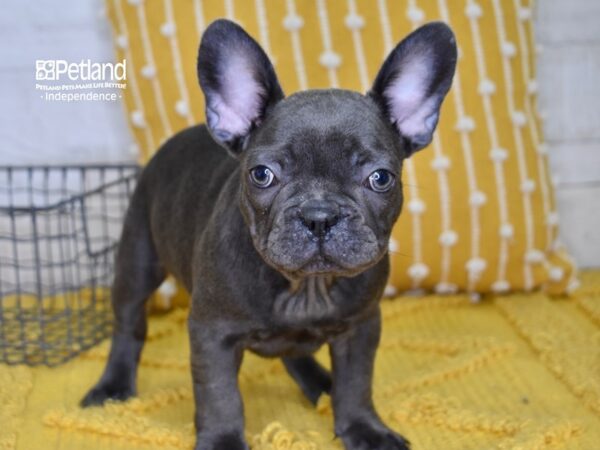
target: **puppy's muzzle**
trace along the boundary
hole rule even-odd
[[[336,225],[339,220],[340,214],[339,206],[335,202],[322,199],[311,199],[303,202],[300,206],[300,217],[303,223],[313,235],[319,238],[324,238],[332,227]]]

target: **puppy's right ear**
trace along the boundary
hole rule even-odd
[[[207,125],[214,139],[226,148],[235,156],[239,155],[248,136],[264,119],[274,105],[284,97],[272,65],[266,54],[256,41],[239,26],[231,21],[220,19],[210,24],[204,33],[200,45],[197,64],[199,83],[205,96]]]
[[[439,118],[441,104],[450,87],[455,70],[457,57],[457,50],[455,37],[452,31],[446,24],[439,22],[432,22],[421,27],[409,34],[390,54],[379,71],[369,95],[380,105],[405,142],[406,157],[430,144]]]

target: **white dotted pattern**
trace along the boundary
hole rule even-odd
[[[479,190],[473,155],[473,150],[469,134],[474,130],[476,125],[474,119],[466,113],[462,92],[461,69],[460,64],[457,67],[453,82],[453,87],[451,91],[456,115],[459,118],[455,128],[460,132],[461,145],[462,149],[469,191],[468,197]],[[469,242],[470,248],[470,258],[479,258],[481,241],[480,207],[471,205],[469,209],[469,218],[471,233]],[[451,26],[447,0],[438,0],[438,8],[440,12],[441,19]],[[470,272],[469,277],[467,291],[474,291],[479,280],[479,274]]]
[[[519,45],[521,56],[521,64],[524,80],[528,80],[527,89],[529,95],[526,95],[524,100],[525,113],[530,124],[529,129],[534,146],[536,146],[538,151],[537,163],[540,185],[540,191],[544,215],[548,217],[550,213],[550,195],[548,183],[546,154],[547,156],[547,147],[545,143],[541,142],[538,133],[537,125],[533,117],[533,100],[531,96],[537,92],[538,88],[538,84],[536,80],[531,77],[528,49],[525,35],[524,22],[528,22],[529,29],[533,34],[533,28],[530,22],[531,14],[531,10],[522,6],[520,0],[513,0],[515,8],[519,13],[519,19],[517,22],[517,30]],[[556,232],[556,227],[557,223],[552,223],[546,220],[546,242],[545,249],[550,251]],[[573,281],[575,274],[574,270],[570,281]]]
[[[284,27],[289,31],[291,37],[295,71],[298,82],[299,89],[303,90],[308,89],[308,84],[306,71],[302,49],[302,45],[300,37],[300,31],[304,25],[304,20],[297,14],[295,0],[286,0],[286,16],[283,22]]]
[[[498,31],[498,38],[503,52],[506,57],[502,59],[502,69],[505,81],[507,109],[512,118],[513,124],[513,134],[516,150],[519,176],[521,180],[521,187],[529,188],[529,169],[527,165],[523,140],[523,130],[521,129],[526,123],[526,118],[524,113],[516,109],[515,104],[512,66],[509,59],[515,56],[517,52],[516,46],[512,42],[508,42],[506,38],[506,32],[503,7],[499,0],[493,0],[492,3],[495,14],[496,27]],[[532,211],[531,196],[523,194],[522,198],[524,211],[525,227],[525,241],[526,251],[532,250],[535,238],[534,231],[534,217]],[[524,279],[525,289],[529,290],[533,288],[533,277],[529,263],[525,262],[524,267]],[[529,194],[531,191],[524,191],[525,194]]]
[[[325,0],[316,0],[318,16],[321,34],[321,38],[324,50],[319,59],[319,63],[327,68],[328,70],[329,83],[331,87],[337,88],[339,85],[336,69],[341,63],[341,57],[333,50],[327,7]]]
[[[464,12],[471,26],[472,40],[462,42],[470,58],[468,44],[473,46],[478,73],[476,88],[486,113],[476,119],[466,109],[463,99],[459,64],[451,95],[457,119],[455,129],[459,134],[469,192],[460,201],[466,201],[469,208],[470,236],[461,237],[451,226],[450,201],[447,174],[458,161],[448,158],[436,134],[433,143],[435,154],[431,159],[431,168],[438,181],[441,216],[439,242],[442,252],[440,281],[435,285],[436,293],[454,293],[457,285],[448,280],[451,250],[460,241],[461,245],[470,245],[471,254],[465,266],[469,276],[469,290],[475,289],[477,281],[489,265],[479,254],[480,238],[480,215],[485,213],[489,199],[478,186],[474,165],[475,153],[468,136],[484,124],[490,139],[489,159],[494,166],[497,200],[491,203],[498,208],[500,221],[498,245],[500,249],[497,278],[493,291],[500,292],[510,291],[510,284],[506,279],[508,247],[515,238],[515,227],[510,223],[504,176],[506,162],[519,165],[518,187],[521,191],[525,215],[525,228],[517,230],[518,239],[525,235],[526,251],[523,257],[526,287],[532,287],[531,265],[546,264],[546,251],[554,249],[558,215],[552,210],[546,166],[547,147],[539,138],[536,121],[533,116],[533,99],[538,90],[538,83],[530,71],[525,26],[531,31],[531,9],[521,5],[521,0],[513,0],[518,40],[507,40],[503,9],[507,5],[498,0],[489,3],[466,0]],[[154,139],[146,121],[146,116],[137,84],[138,77],[151,86],[155,101],[153,108],[163,127],[164,135],[159,142],[172,134],[167,109],[190,124],[194,124],[179,54],[178,31],[173,15],[173,0],[163,0],[164,16],[160,24],[153,22],[159,33],[171,47],[172,65],[178,82],[179,98],[165,105],[149,36],[144,0],[112,0],[116,10],[115,44],[127,56],[134,109],[130,113],[131,124],[145,137],[147,148],[154,148]],[[342,64],[356,64],[362,90],[368,90],[373,74],[369,74],[362,35],[368,23],[363,11],[357,10],[364,5],[354,0],[346,0],[347,9],[342,23],[352,37],[355,57],[346,63],[333,44],[327,0],[315,0],[323,50],[317,62],[327,70],[330,86],[338,87],[338,70]],[[429,276],[429,266],[423,261],[421,229],[427,208],[418,191],[420,187],[412,159],[405,162],[407,182],[407,209],[412,221],[412,252],[408,252],[413,261],[408,271],[414,290],[418,290],[422,281]],[[280,25],[290,34],[299,89],[309,89],[300,34],[306,22],[296,11],[296,0],[286,0],[286,15]],[[479,28],[479,21],[491,12],[496,21],[498,48],[502,56],[502,77],[488,73]],[[506,109],[512,123],[514,147],[498,137],[491,100],[498,88],[499,82],[507,97]],[[129,53],[130,44],[123,12],[123,2],[136,11],[143,56],[136,62]],[[546,240],[544,246],[535,241],[531,197],[541,195],[544,209]],[[386,56],[396,43],[390,23],[386,0],[376,0]],[[260,41],[267,54],[271,54],[268,25],[264,0],[254,0]],[[530,177],[525,163],[523,133],[530,133],[537,151],[537,179]],[[405,13],[414,28],[437,17],[427,18],[417,0],[407,0]],[[522,69],[523,80],[526,84],[525,101],[516,108],[513,73],[518,68]],[[197,33],[199,37],[206,26],[202,0],[192,0]],[[564,280],[566,271],[560,266],[547,266],[551,281]],[[448,0],[437,0],[441,19],[449,23]],[[225,0],[226,17],[235,20],[234,0]],[[390,252],[398,252],[398,243],[392,239],[389,244]],[[513,64],[520,57],[520,64]],[[461,48],[461,57],[466,56]]]
[[[189,103],[189,96],[186,85],[177,36],[176,35],[176,27],[174,21],[174,17],[172,0],[164,0],[165,16],[167,20],[161,27],[160,31],[163,36],[168,39],[169,43],[172,64],[175,75],[180,99],[175,106],[176,111],[179,116],[185,118],[187,126],[194,125],[194,120],[187,106]]]

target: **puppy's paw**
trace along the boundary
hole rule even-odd
[[[210,439],[202,438],[200,435],[195,446],[195,450],[249,450],[249,448],[240,435],[236,433],[228,433],[226,434],[222,434]]]
[[[376,427],[362,421],[358,421],[353,423],[349,426],[339,435],[343,442],[346,450],[410,450],[410,443],[400,435],[382,425]]]
[[[100,383],[91,389],[80,402],[80,407],[98,406],[103,404],[108,400],[124,401],[135,395],[135,390],[131,386],[113,383]]]

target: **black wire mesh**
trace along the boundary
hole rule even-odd
[[[136,165],[99,165],[95,166],[68,166],[0,167],[0,361],[10,364],[46,365],[51,366],[60,364],[108,336],[111,328],[110,288],[112,283],[114,254],[121,230],[123,217],[139,171]]]

